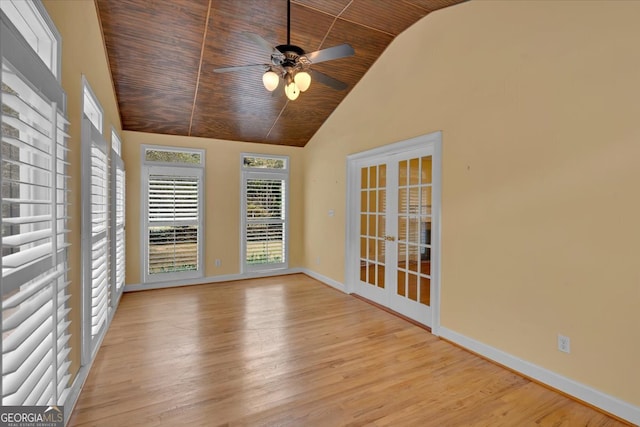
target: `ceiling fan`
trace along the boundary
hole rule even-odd
[[[263,84],[267,90],[274,91],[280,84],[281,78],[285,85],[285,93],[288,99],[293,100],[297,99],[300,93],[305,91],[309,88],[312,78],[317,81],[336,90],[343,90],[347,88],[347,84],[318,71],[310,69],[312,64],[337,59],[354,55],[355,51],[348,43],[308,53],[298,46],[290,44],[290,15],[291,1],[287,0],[287,43],[273,47],[259,35],[245,32],[243,35],[271,54],[270,64],[256,64],[219,68],[212,70],[217,73],[224,73],[256,68],[262,68],[266,71],[263,75]]]

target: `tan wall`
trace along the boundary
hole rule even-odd
[[[70,272],[72,353],[72,373],[76,373],[80,365],[81,267],[81,143],[82,74],[85,76],[104,110],[104,138],[110,143],[111,126],[115,127],[123,142],[123,157],[127,174],[127,284],[140,283],[140,230],[139,226],[140,176],[140,144],[163,145],[206,149],[206,210],[205,277],[239,273],[240,173],[240,152],[286,155],[291,157],[290,194],[290,235],[289,266],[293,268],[301,266],[303,257],[302,246],[302,150],[294,148],[194,138],[158,135],[121,131],[121,125],[96,9],[94,1],[58,0],[44,0],[44,5],[62,36],[62,83],[67,95],[67,109],[70,122],[70,190]],[[221,266],[217,269],[213,263],[216,258],[221,260]]]
[[[339,281],[344,281],[345,155],[443,129],[443,213],[442,324],[446,327],[639,406],[640,316],[640,275],[636,266],[640,245],[640,201],[636,196],[640,170],[636,165],[640,152],[639,58],[636,46],[640,31],[635,19],[640,13],[640,2],[605,2],[473,1],[429,15],[397,39],[304,150],[127,132],[122,136],[128,177],[127,254],[127,283],[139,283],[139,143],[207,148],[207,217],[206,276],[239,272],[239,153],[245,151],[292,156],[291,267],[304,266]],[[68,97],[71,140],[71,293],[74,372],[79,365],[80,265],[80,141],[81,75],[85,74],[104,109],[107,141],[111,125],[121,129],[93,1],[43,0],[63,38],[62,82]],[[558,331],[572,338],[572,354],[557,353],[555,339]],[[217,270],[211,261],[216,257],[224,260]]]
[[[443,131],[442,251],[442,326],[636,405],[640,405],[640,368],[640,275],[637,262],[640,251],[640,199],[638,195],[640,147],[640,57],[638,53],[640,2],[614,1],[472,1],[431,14],[399,36],[305,148],[305,266],[338,281],[344,282],[345,178],[345,155],[439,130]],[[555,350],[557,333],[571,337],[572,352],[568,355]],[[334,218],[326,216],[327,209],[337,210]]]
[[[290,156],[290,230],[289,268],[300,267],[303,261],[302,244],[302,226],[303,180],[302,149],[280,146],[154,134],[124,131],[123,155],[127,176],[126,183],[127,205],[126,225],[127,243],[126,284],[138,284],[142,282],[140,235],[141,219],[140,215],[141,193],[140,169],[142,144],[205,149],[205,243],[204,275],[207,277],[240,273],[240,199],[241,181],[240,156],[242,152]],[[214,259],[221,259],[220,267],[215,266]]]
[[[84,74],[104,110],[104,126],[103,130],[106,140],[110,143],[112,125],[119,133],[121,129],[119,113],[107,61],[96,9],[93,1],[58,0],[44,0],[43,3],[62,37],[62,84],[67,96],[67,111],[70,124],[69,131],[70,137],[68,144],[71,149],[69,155],[70,165],[68,170],[71,177],[69,181],[70,217],[68,224],[70,232],[70,288],[71,296],[70,303],[71,309],[70,318],[72,371],[75,375],[79,367],[81,343],[80,337],[81,299],[81,143],[81,123],[83,90],[82,77]]]

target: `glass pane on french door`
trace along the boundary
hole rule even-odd
[[[387,169],[385,164],[361,167],[360,172],[361,176],[360,195],[360,207],[359,211],[360,221],[360,231],[359,235],[360,243],[360,281],[373,287],[385,288],[386,261],[386,248],[385,243],[387,217],[386,213]]]
[[[431,250],[432,198],[432,155],[402,160],[398,164],[398,190],[397,223],[397,271],[396,296],[407,299],[426,306],[430,306],[431,277]]]
[[[420,139],[394,144],[389,150],[360,153],[349,162],[349,193],[348,253],[349,261],[347,273],[353,290],[357,294],[427,326],[437,325],[439,293],[438,250],[439,193],[439,134],[433,134]]]

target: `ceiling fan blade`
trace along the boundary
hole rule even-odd
[[[263,38],[260,36],[256,34],[248,32],[242,32],[242,35],[267,52],[272,53],[273,53],[275,49],[273,45],[272,45]]]
[[[309,70],[312,77],[312,81],[316,81],[334,89],[340,91],[344,90],[348,88],[348,84],[315,70]]]
[[[250,64],[252,65],[238,66],[226,67],[214,69],[213,72],[218,73],[224,73],[252,69],[257,68],[261,68],[265,70],[269,68],[269,65],[265,64]]]
[[[305,54],[304,56],[312,63],[317,63],[325,61],[337,59],[354,55],[355,51],[351,45],[345,43],[345,44],[340,45],[328,48]]]

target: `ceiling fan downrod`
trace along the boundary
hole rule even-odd
[[[265,71],[262,77],[263,86],[269,91],[274,91],[284,80],[285,88],[285,93],[290,100],[295,100],[301,92],[307,91],[311,83],[312,75],[311,64],[347,57],[354,55],[355,51],[348,43],[307,53],[301,47],[291,44],[291,0],[287,0],[287,43],[273,47],[259,35],[251,33],[243,33],[251,40],[266,51],[271,53],[271,64],[256,64],[218,68],[212,71],[222,73],[260,67]],[[337,90],[345,90],[349,85],[317,71],[313,71],[313,77],[325,85]]]
[[[285,86],[285,93],[288,99],[293,101],[298,98],[299,94],[307,90],[311,82],[311,76],[306,70],[310,64],[306,61],[300,61],[305,53],[303,49],[297,46],[291,44],[291,1],[287,0],[287,45],[277,45],[275,49],[283,55],[276,58],[272,57],[272,61],[280,70],[280,77],[284,80]],[[264,77],[275,71],[272,67],[263,77],[264,84]],[[265,83],[265,86],[269,91],[273,85]]]
[[[300,63],[299,60],[305,53],[303,49],[297,46],[291,44],[291,1],[287,0],[287,43],[282,45],[278,45],[275,49],[284,55],[284,59],[279,59],[279,63],[273,65],[279,65],[286,69],[287,68],[293,69],[294,68],[299,68],[299,65],[311,65],[306,63]]]

